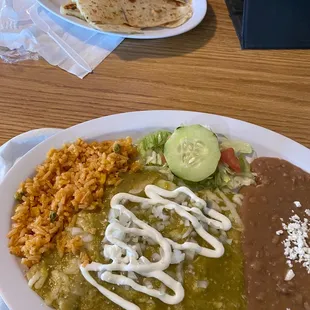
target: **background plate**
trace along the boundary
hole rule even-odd
[[[52,148],[60,148],[64,143],[73,141],[80,137],[88,140],[107,139],[114,139],[130,135],[135,139],[153,130],[166,128],[173,129],[180,125],[199,124],[211,126],[214,131],[225,135],[231,138],[237,138],[250,143],[259,156],[270,156],[283,158],[309,172],[310,172],[310,150],[294,141],[276,133],[258,126],[231,118],[208,114],[182,111],[145,111],[120,114],[100,118],[83,123],[64,130],[36,146],[18,161],[8,173],[0,186],[1,207],[0,226],[0,293],[11,310],[43,310],[49,308],[42,304],[42,299],[28,287],[19,260],[8,253],[6,236],[10,228],[10,220],[15,202],[13,196],[21,181],[34,174],[34,168],[44,160],[47,152]]]
[[[136,39],[153,39],[170,37],[178,35],[186,32],[196,27],[203,19],[206,14],[207,10],[207,0],[192,0],[193,16],[184,24],[176,28],[151,28],[143,31],[143,33],[135,34],[122,34],[110,33],[108,34],[122,37]],[[74,17],[69,16],[65,16],[60,13],[60,6],[69,2],[69,0],[38,0],[38,3],[53,14],[69,22],[87,29],[90,29],[97,32],[103,32],[92,27],[86,22]]]

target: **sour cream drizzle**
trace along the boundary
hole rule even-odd
[[[112,259],[112,263],[104,264],[93,262],[84,267],[80,266],[81,273],[88,282],[94,286],[106,297],[121,307],[128,310],[138,310],[139,307],[98,284],[88,272],[92,271],[97,272],[101,280],[112,284],[129,286],[133,289],[159,299],[167,304],[174,305],[182,301],[184,297],[184,289],[181,283],[175,280],[164,272],[172,262],[173,254],[178,251],[191,250],[202,256],[217,258],[224,254],[224,246],[219,240],[206,231],[202,223],[226,231],[231,228],[231,222],[227,217],[213,209],[208,208],[206,202],[197,196],[186,187],[180,187],[171,192],[153,185],[146,185],[145,190],[146,198],[124,193],[116,194],[111,200],[110,222],[105,232],[105,238],[110,243],[104,246],[104,258]],[[174,211],[181,217],[190,222],[198,235],[211,245],[213,249],[203,247],[193,242],[187,242],[180,244],[164,237],[160,232],[143,221],[139,220],[134,214],[123,205],[128,201],[140,204],[142,208],[160,208]],[[143,256],[139,257],[136,246],[124,242],[126,234],[145,237],[159,245],[161,254],[158,262],[150,262]],[[136,273],[148,278],[156,278],[173,291],[173,295],[139,284],[127,276],[111,273],[114,271]],[[174,199],[184,194],[190,201],[190,206],[179,204],[169,199]]]

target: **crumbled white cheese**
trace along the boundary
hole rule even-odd
[[[289,269],[286,274],[285,277],[285,281],[289,281],[293,279],[295,275],[294,271],[291,269]]]
[[[283,234],[283,230],[278,230],[277,232],[276,230],[276,235],[278,235],[278,236],[282,234]]]
[[[233,241],[233,239],[227,239],[226,242],[227,244],[231,245]]]
[[[281,218],[280,219],[283,223],[283,218]]]
[[[176,249],[174,251],[173,249],[171,260],[171,264],[178,264],[184,260],[185,258],[185,253],[182,253],[180,250]]]
[[[163,209],[164,211],[164,206],[160,206],[152,208],[152,212],[155,217],[163,220],[164,221],[169,220],[170,218],[170,216],[169,216],[165,214],[164,215]]]
[[[306,215],[310,216],[310,209],[306,209],[305,211]]]
[[[184,223],[184,224],[186,227],[190,226],[190,224],[189,220],[186,219]]]
[[[301,203],[298,201],[294,201],[294,203],[297,208],[301,207]]]
[[[136,272],[128,272],[128,276],[127,274],[128,278],[129,278],[133,280],[138,280],[138,278],[135,273]]]
[[[291,269],[292,266],[292,261],[295,262],[301,263],[303,267],[307,269],[308,273],[310,273],[310,249],[307,243],[308,238],[309,224],[308,219],[301,220],[299,216],[295,214],[289,218],[290,222],[289,224],[282,223],[283,230],[287,231],[288,237],[283,241],[284,249],[284,254],[287,259],[287,263]]]
[[[209,281],[198,281],[197,283],[197,287],[200,288],[205,288],[203,289],[207,288],[209,283],[207,282]]]
[[[153,253],[152,256],[152,261],[155,262],[159,261],[161,259],[161,255],[157,253]]]
[[[91,234],[85,233],[87,234],[83,234],[81,237],[81,238],[83,242],[88,243],[92,241],[93,240],[93,236]]]

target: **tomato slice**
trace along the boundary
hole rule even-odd
[[[239,160],[235,154],[234,149],[232,148],[228,148],[226,149],[221,151],[221,161],[226,164],[234,171],[238,173],[242,172],[241,171],[240,163]]]

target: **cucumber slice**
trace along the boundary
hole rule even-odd
[[[218,165],[220,158],[220,152],[218,140],[214,133],[201,125],[191,125],[177,128],[165,144],[164,151],[165,158],[172,172],[177,176],[185,180],[196,182],[202,181],[214,173]]]

